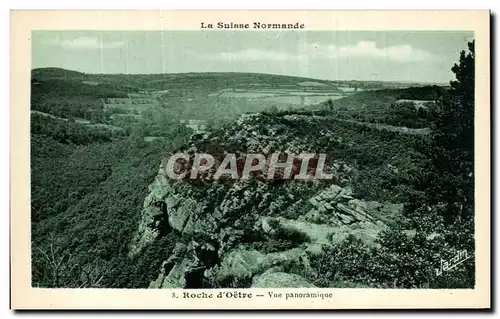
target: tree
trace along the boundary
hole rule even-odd
[[[474,183],[474,99],[475,77],[475,67],[474,40],[468,44],[469,52],[462,51],[460,55],[459,64],[455,64],[451,69],[455,74],[456,80],[450,82],[451,88],[438,102],[435,114],[435,124],[432,137],[433,145],[431,153],[431,158],[436,170],[436,180],[440,180],[435,186],[435,194],[444,194],[436,200],[448,203],[447,217],[448,221],[452,221],[456,218],[473,217]]]

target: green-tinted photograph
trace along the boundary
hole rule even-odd
[[[475,287],[474,168],[475,53],[473,32],[463,31],[197,31],[32,31],[31,108],[31,287],[64,288],[307,288],[455,289]]]

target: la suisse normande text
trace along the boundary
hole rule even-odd
[[[223,22],[211,23],[201,22],[200,28],[203,29],[305,29],[305,24],[297,22],[293,23],[269,23],[253,22],[252,24],[248,23],[238,23],[228,22],[230,23]]]

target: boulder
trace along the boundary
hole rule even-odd
[[[175,263],[173,267],[163,281],[160,288],[185,288],[186,284],[186,274],[190,272],[196,265],[191,259],[187,258],[183,258],[180,262]]]
[[[327,203],[324,204],[324,207],[328,210],[330,211],[335,209],[334,208],[331,204],[327,202]]]
[[[240,248],[232,250],[224,256],[218,272],[216,276],[218,280],[223,280],[227,278],[240,278],[242,279],[251,277],[260,270],[265,259],[265,254],[255,250]]]
[[[376,213],[378,210],[382,205],[379,203],[375,201],[368,202],[362,201],[358,199],[353,199],[348,202],[348,207],[349,207],[354,210],[359,214],[358,218],[359,220],[363,220],[367,219],[371,220],[374,218],[369,214],[372,213]]]
[[[351,221],[346,223],[350,223],[357,220],[358,221],[363,221],[367,219],[372,219],[371,216],[367,216],[367,214],[363,212],[359,212],[341,203],[337,203],[337,208],[341,214],[339,214],[339,216],[342,220],[346,220]]]
[[[338,195],[343,193],[344,191],[345,190],[341,187],[337,185],[333,184],[326,190],[322,192],[324,197],[331,198],[336,198]]]
[[[379,202],[373,201],[366,202],[358,199],[351,199],[347,204],[348,206],[367,218],[368,219],[372,219],[374,218],[370,215],[372,214],[376,214],[378,211],[382,206]]]
[[[346,224],[347,225],[351,224],[356,220],[351,216],[353,215],[338,214],[337,216],[341,222],[342,224]]]
[[[149,288],[185,288],[186,284],[186,275],[197,267],[197,261],[193,259],[191,255],[185,255],[185,245],[180,246],[176,245],[172,254],[167,260],[162,263],[158,278],[149,284]]]
[[[189,220],[192,216],[196,209],[197,204],[194,200],[186,198],[182,200],[178,198],[170,195],[167,199],[168,215],[168,220],[171,227],[179,232],[183,232],[185,227]]]
[[[338,202],[344,202],[348,201],[352,199],[352,190],[349,188],[342,188],[337,185],[331,185],[330,187],[317,194],[316,196],[310,198],[309,201],[310,204],[319,211],[323,212],[325,213],[334,209],[334,204]]]

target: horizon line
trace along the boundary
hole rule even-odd
[[[370,80],[348,79],[332,79],[316,78],[298,75],[278,74],[274,73],[256,72],[227,71],[203,71],[173,72],[164,72],[142,73],[91,73],[79,70],[71,69],[55,66],[48,66],[42,67],[31,68],[31,72],[38,69],[57,69],[74,72],[80,73],[86,75],[137,75],[141,76],[152,75],[163,75],[161,74],[169,75],[192,74],[215,74],[219,73],[228,74],[234,73],[245,74],[254,74],[269,75],[300,78],[314,80],[322,81],[339,82],[372,82],[395,83],[414,84],[445,85],[449,87],[451,79],[447,82],[437,82],[419,81],[397,80]]]

